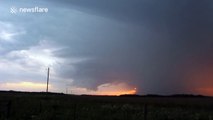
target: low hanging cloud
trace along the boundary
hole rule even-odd
[[[76,64],[76,72],[72,74],[67,73],[62,76],[72,77],[74,80],[74,84],[92,89],[97,89],[97,86],[107,83],[112,83],[113,81],[122,82],[137,86],[139,94],[152,93],[164,94],[181,93],[197,93],[194,89],[199,88],[199,86],[190,86],[194,80],[192,81],[185,77],[187,72],[191,71],[194,68],[198,69],[200,64],[213,59],[212,52],[213,52],[212,45],[213,45],[211,32],[212,26],[212,14],[208,12],[213,10],[211,6],[211,1],[195,1],[191,0],[183,1],[168,1],[166,0],[162,2],[154,1],[150,2],[144,1],[132,1],[106,2],[103,4],[95,0],[87,3],[81,1],[72,3],[83,8],[82,11],[86,12],[107,18],[100,21],[107,20],[98,27],[93,27],[97,24],[90,24],[89,29],[82,30],[81,33],[90,32],[85,39],[79,43],[77,40],[74,49],[71,44],[70,47],[66,53],[69,56],[75,55],[80,56],[88,56],[94,58],[90,60]],[[200,77],[197,83],[208,83],[208,81]],[[192,60],[196,62],[191,62],[192,66],[186,69],[185,65]],[[133,9],[131,6],[137,3],[142,6]],[[208,74],[202,76],[209,76],[212,69],[209,65]],[[89,19],[81,22],[84,23],[90,23]],[[81,24],[81,27],[85,27],[84,24]],[[203,72],[200,68],[198,71]]]
[[[135,94],[137,89],[132,87],[131,87],[125,83],[121,83],[122,82],[118,83],[106,83],[98,86],[97,89],[98,90],[93,90],[85,88],[78,87],[74,87],[74,85],[71,89],[70,87],[67,92],[75,94],[80,94],[95,95],[115,95],[130,94]]]

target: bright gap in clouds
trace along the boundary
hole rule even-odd
[[[63,62],[63,60],[54,56],[53,52],[61,49],[50,45],[49,44],[51,43],[47,43],[50,41],[43,40],[41,41],[40,41],[38,45],[30,47],[29,49],[25,50],[19,50],[10,52],[7,56],[10,58],[16,58],[20,59],[16,62],[20,62],[33,67],[34,66],[52,66],[56,64],[58,63],[56,62]]]
[[[6,83],[0,84],[1,89],[4,90],[14,90],[25,91],[29,91],[38,92],[45,91],[46,85],[47,84],[41,83],[26,82],[22,81],[24,82],[12,83]],[[50,89],[52,88],[51,84],[50,87],[49,85]]]

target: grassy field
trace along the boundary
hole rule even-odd
[[[148,97],[124,96],[120,97],[106,96],[81,96],[58,94],[32,93],[6,92],[0,92],[0,120],[213,120],[213,98],[207,97],[176,97],[154,97],[150,96]]]

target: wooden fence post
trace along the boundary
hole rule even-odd
[[[77,118],[77,106],[78,105],[74,104],[74,120],[78,119]]]
[[[12,102],[10,100],[7,104],[7,119],[10,117],[11,105]]]
[[[144,120],[147,120],[147,116],[148,112],[147,108],[147,104],[144,104]]]
[[[40,101],[39,104],[39,112],[41,115],[42,109],[42,101]]]

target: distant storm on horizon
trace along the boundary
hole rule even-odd
[[[46,91],[46,86],[47,68],[50,67],[50,81],[49,92],[66,92],[76,94],[110,95],[131,94],[192,94],[213,95],[213,0],[0,0],[0,90],[33,91]]]

